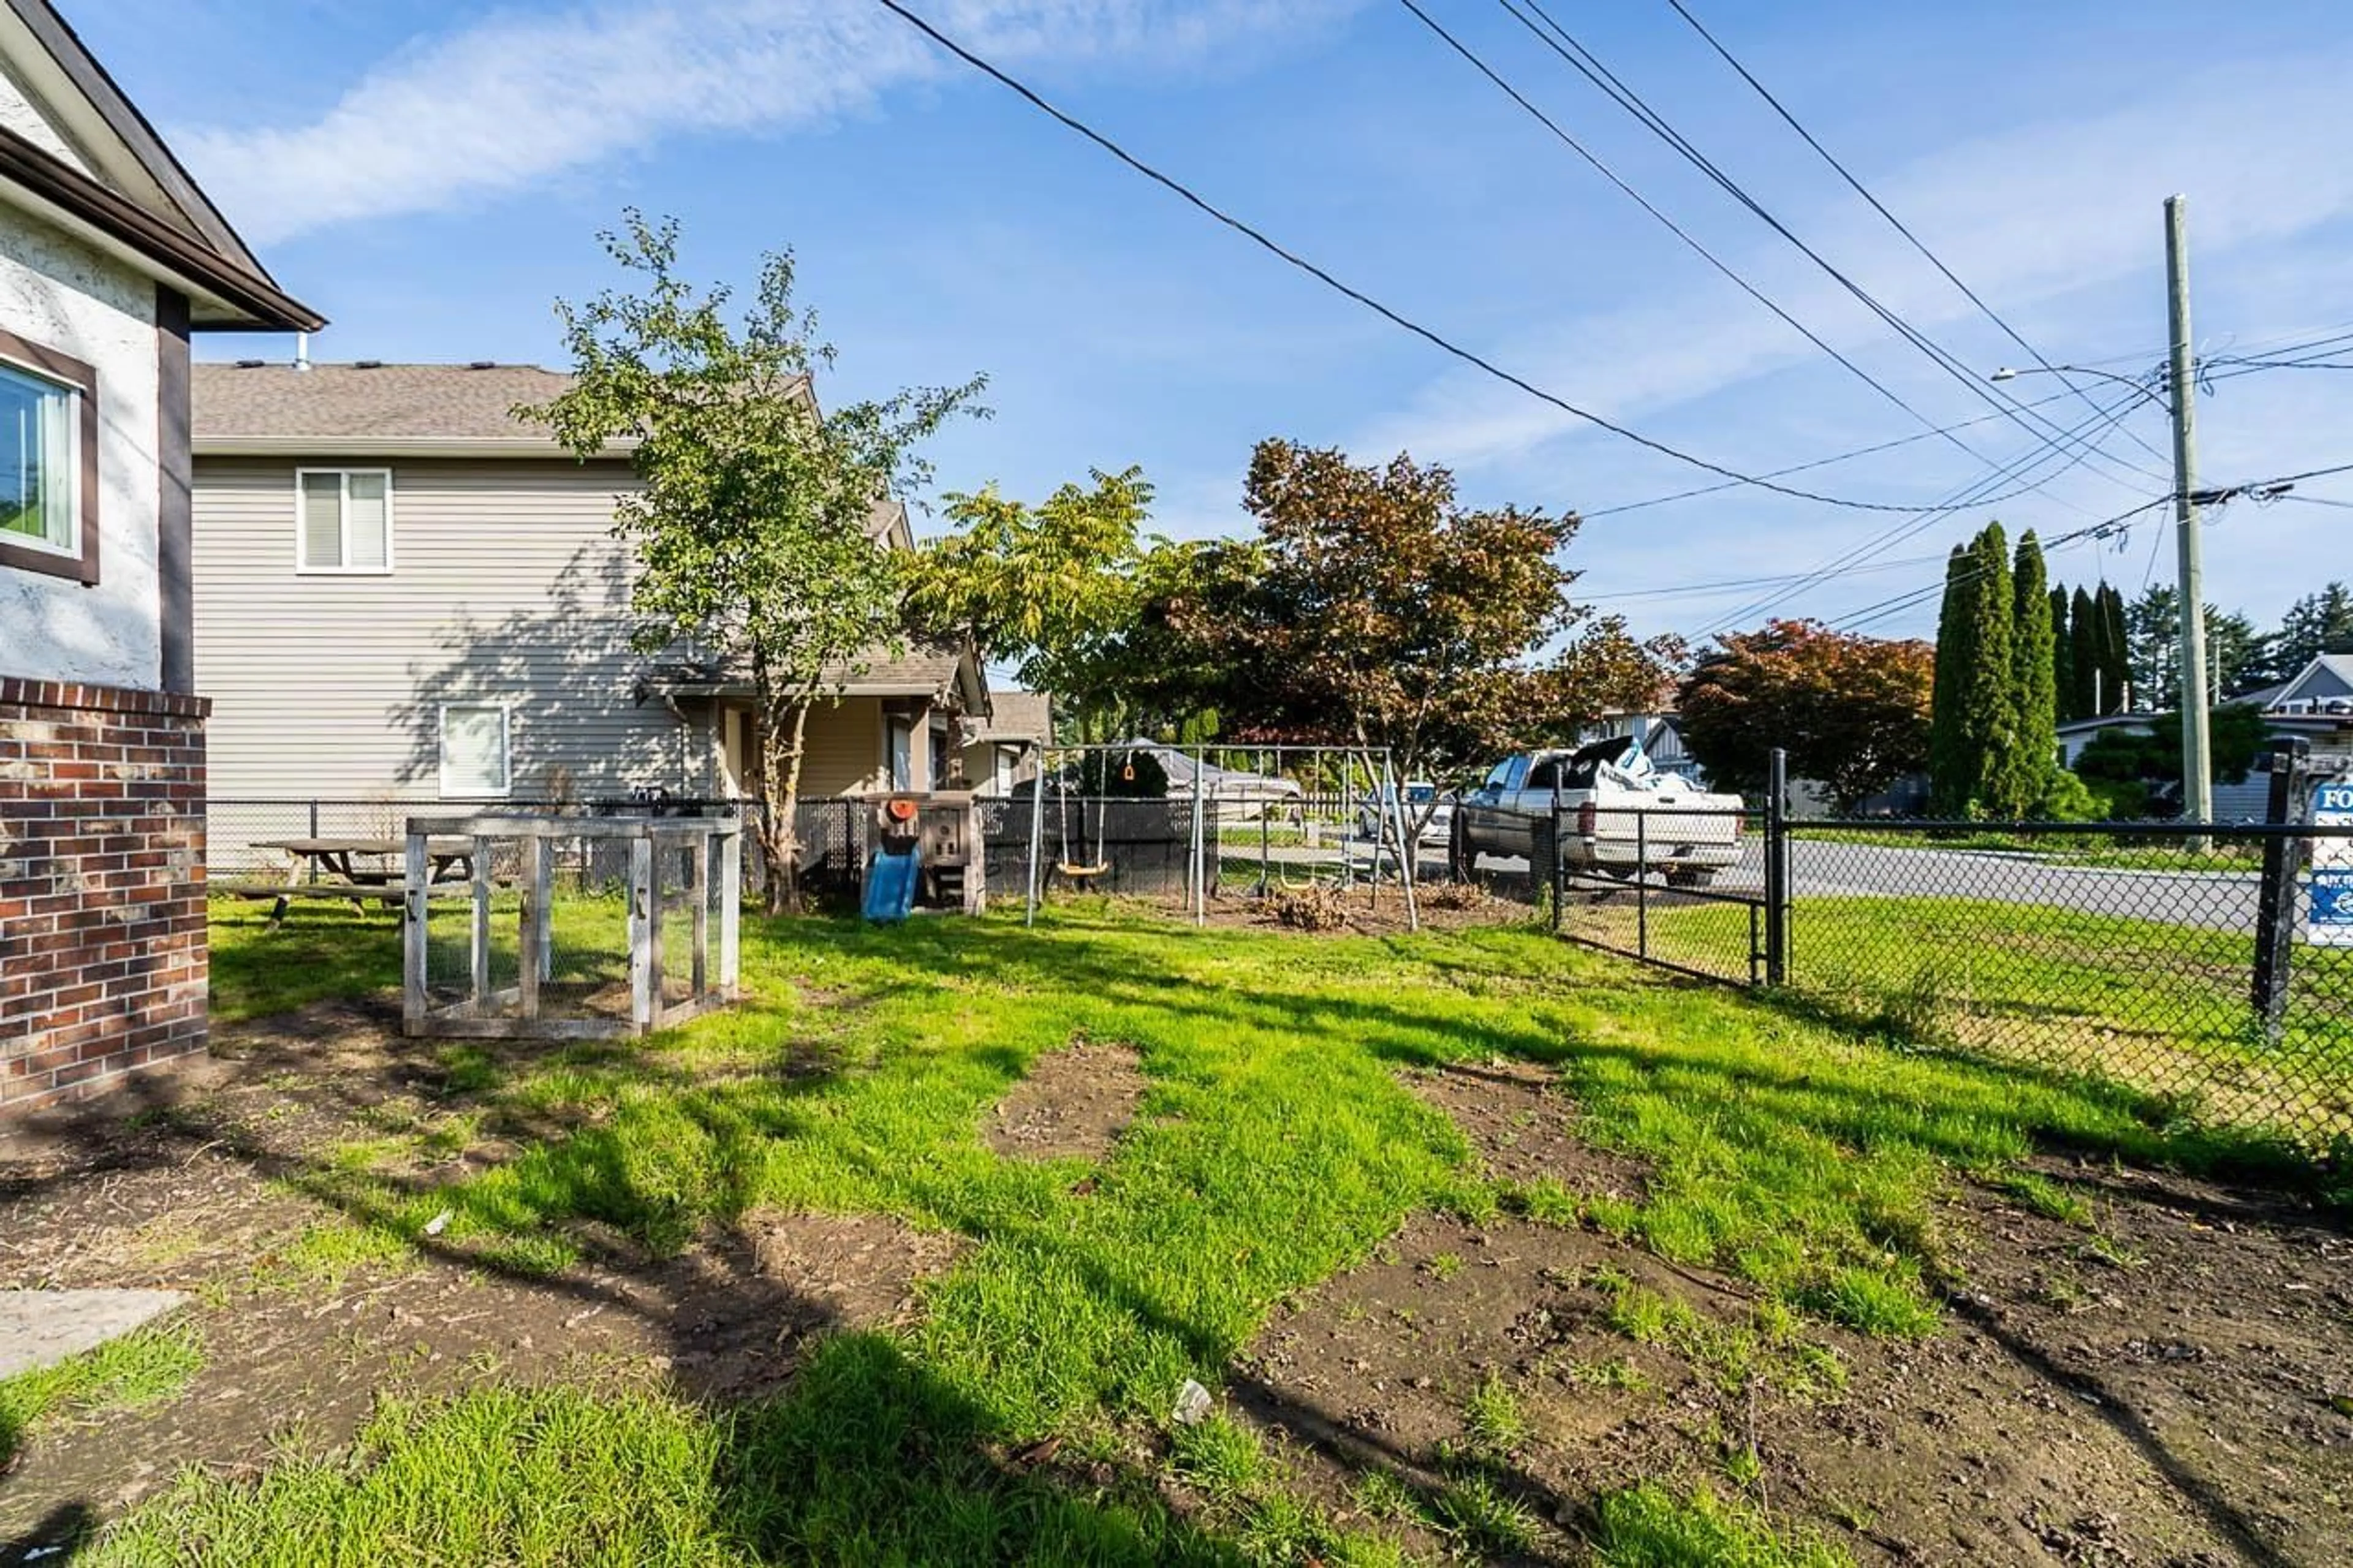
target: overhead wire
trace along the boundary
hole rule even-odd
[[[1982,568],[1948,576],[1934,584],[1896,595],[1841,616],[1831,623],[1836,629],[1852,630],[1884,620],[1945,593],[1952,584],[1978,582],[1989,569]],[[2141,514],[2169,504],[2171,497],[2158,497],[2085,527],[2040,542],[2044,552],[2051,553],[2084,540],[2108,536],[2121,527],[2129,534],[2129,524]]]
[[[1736,75],[1821,159],[1982,314],[2031,358],[2040,369],[2059,374],[2062,383],[2089,406],[2093,404],[2089,392],[2076,384],[1970,287],[1808,129],[1782,101],[1696,17],[1682,0],[1666,0],[1668,4]],[[2125,432],[2161,462],[2167,458],[2135,431]]]
[[[1698,149],[1555,19],[1539,0],[1496,0],[1502,7],[1548,48],[1780,237],[1968,391],[2033,434],[2022,406],[1990,391],[1985,381],[1825,258]],[[2102,452],[2105,460],[2149,479],[2163,479],[2126,458]],[[2055,432],[2055,422],[2041,421]]]
[[[2279,488],[2306,479],[2353,473],[2353,462],[2274,476],[2198,492],[2202,506],[2217,512],[2235,500],[2310,500],[2282,491]],[[2089,538],[2106,537],[2121,528],[2127,538],[2139,515],[2175,503],[2171,494],[2151,500],[2102,521],[2042,542],[2046,552]],[[1833,625],[1847,630],[1885,619],[1941,593],[1947,584],[1941,581],[1864,607],[1839,618]],[[2155,537],[2142,588],[2147,588],[2164,539],[2162,530]],[[1979,574],[1964,575],[1958,581],[1974,582]]]
[[[1777,469],[1767,470],[1760,478],[1777,478],[1856,459],[1933,438],[1940,431],[1924,431]],[[1737,481],[1725,481],[1639,500],[1579,511],[1584,520],[1641,510],[1739,488]],[[1976,416],[1943,428],[1955,429],[1965,428],[2006,418],[2004,414],[1999,411]],[[2066,400],[2072,395],[2063,392],[2040,400],[2034,405]]]
[[[1757,599],[1727,615],[1708,629],[1719,630],[1758,614],[1860,562],[1869,560],[1960,510],[1996,503],[2001,497],[1990,493],[2001,481],[2061,454],[2056,444],[2047,443],[2014,460],[2010,466],[1957,490],[1935,510],[1894,525],[1810,570],[1795,586]],[[2141,400],[2137,395],[2096,412],[2073,428],[2079,432],[2100,421],[2119,419]],[[2043,484],[2084,462],[2085,451],[2079,448],[2053,473],[2042,477]]]
[[[1413,0],[1399,0],[1399,4],[1493,86],[1711,267],[1859,380],[1926,428],[1926,435],[1940,437],[1981,464],[1993,461],[1959,437],[1954,426],[1938,425],[1744,277],[1636,188],[1495,69],[1493,66]]]
[[[1330,271],[1205,198],[1187,185],[1135,156],[1111,138],[1053,104],[1032,89],[953,38],[898,0],[876,1],[955,57],[1015,93],[1031,106],[1208,216],[1336,292],[1461,362],[1576,418],[1659,454],[1732,481],[1796,499],[1855,510],[1910,514],[1925,510],[1915,506],[1862,500],[1788,486],[1707,459],[1574,404],[1448,338],[1339,279]]]

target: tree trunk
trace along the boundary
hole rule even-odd
[[[763,810],[758,840],[765,869],[765,910],[769,915],[797,914],[801,910],[798,873],[797,812],[808,703],[804,695],[775,692],[765,661],[754,657],[754,679],[759,706],[760,753],[758,790]]]

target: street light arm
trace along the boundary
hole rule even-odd
[[[1991,374],[1988,380],[1996,383],[2007,382],[2021,376],[2040,374],[2080,374],[2127,385],[2146,397],[2157,398],[2158,395],[2149,384],[2147,377],[2131,377],[2094,368],[2072,365],[2018,367],[2000,367]]]

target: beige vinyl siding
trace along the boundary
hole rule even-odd
[[[215,702],[209,731],[209,794],[223,801],[259,797],[438,799],[438,714],[442,704],[508,704],[512,796],[547,795],[565,774],[575,795],[614,795],[645,785],[699,795],[714,785],[712,750],[700,716],[690,730],[658,699],[634,702],[631,687],[644,662],[628,645],[628,556],[610,531],[616,490],[631,482],[625,465],[531,460],[352,462],[353,469],[391,468],[392,571],[380,575],[298,574],[295,461],[198,457],[195,497],[195,653],[198,690]],[[301,461],[305,470],[340,466],[325,453]]]
[[[810,710],[805,731],[801,794],[805,797],[886,790],[890,784],[884,766],[881,704],[876,699],[846,699],[838,704],[822,701]]]

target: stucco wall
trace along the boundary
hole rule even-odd
[[[19,212],[0,207],[0,328],[90,363],[98,375],[100,583],[87,587],[65,579],[0,566],[0,675],[152,689],[160,686],[162,659],[158,568],[158,379],[154,289],[152,282]]]
[[[95,173],[79,149],[70,144],[34,102],[22,82],[0,61],[0,126],[11,131],[86,174]]]

